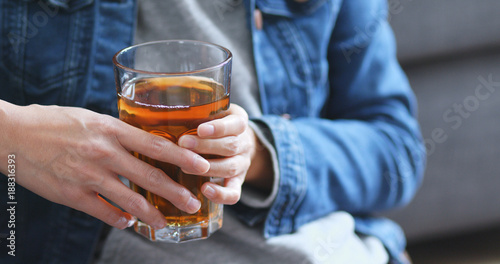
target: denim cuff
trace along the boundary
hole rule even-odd
[[[282,234],[291,233],[296,229],[294,217],[298,208],[305,196],[307,188],[307,176],[303,148],[298,131],[294,124],[290,120],[274,115],[259,117],[259,122],[266,125],[273,137],[273,141],[277,156],[280,175],[279,178],[277,195],[267,215],[264,228],[264,236],[271,237]]]

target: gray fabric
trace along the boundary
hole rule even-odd
[[[497,31],[500,27],[500,0],[480,0],[476,1],[464,0],[445,1],[425,0],[390,0],[391,23],[396,33],[398,48],[398,54],[403,63],[451,55],[480,50],[486,47],[498,47],[500,43],[500,35]]]
[[[233,67],[231,89],[231,101],[243,107],[250,116],[260,116],[259,94],[253,60],[251,36],[246,23],[243,1],[222,1],[185,0],[181,1],[138,1],[138,15],[137,28],[134,42],[139,43],[156,40],[171,39],[190,39],[211,42],[228,48],[233,54]]]
[[[310,263],[305,256],[296,251],[287,249],[283,247],[266,245],[259,228],[249,228],[236,219],[232,214],[225,212],[224,217],[224,223],[222,228],[206,240],[194,241],[186,243],[176,244],[158,242],[154,243],[150,242],[136,233],[131,229],[124,230],[112,229],[106,241],[101,258],[93,264],[116,264],[139,263],[143,264],[170,263],[174,264],[197,263],[218,263],[251,264],[267,263],[284,264],[295,263],[305,264]]]

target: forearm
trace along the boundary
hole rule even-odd
[[[290,121],[274,116],[266,116],[262,118],[270,127],[276,140],[275,144],[278,152],[280,172],[279,191],[266,221],[272,223],[274,219],[280,219],[280,228],[287,228],[278,232],[290,232],[301,225],[333,211],[343,210],[355,214],[367,214],[405,204],[412,197],[420,182],[424,165],[424,154],[418,131],[401,129],[399,125],[393,125],[389,123],[354,120],[335,120],[306,118]],[[273,232],[270,224],[266,232]]]
[[[302,206],[309,206],[321,208],[329,208],[334,211],[341,210],[356,214],[366,214],[388,209],[406,204],[413,196],[420,182],[422,174],[424,153],[416,124],[411,130],[406,130],[396,125],[381,121],[339,120],[334,121],[322,119],[299,119],[293,122],[296,127],[300,127],[298,134],[302,142],[305,164],[305,170],[307,174],[307,189]],[[318,205],[318,200],[323,201],[323,205]]]

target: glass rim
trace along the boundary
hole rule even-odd
[[[124,70],[143,74],[158,75],[166,75],[170,76],[192,74],[204,72],[223,67],[225,65],[229,63],[232,59],[232,54],[230,50],[220,45],[209,42],[195,40],[177,39],[172,40],[161,40],[146,42],[134,45],[124,48],[120,50],[113,56],[112,60],[114,65]],[[134,49],[138,48],[142,46],[146,46],[158,44],[163,43],[175,43],[173,42],[180,43],[186,42],[200,44],[207,46],[211,46],[219,49],[227,54],[226,58],[221,62],[220,62],[215,65],[196,70],[189,71],[169,72],[159,72],[140,70],[125,66],[118,61],[118,57],[125,52]]]

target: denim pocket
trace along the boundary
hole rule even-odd
[[[9,98],[15,98],[15,102],[22,104],[38,103],[45,104],[69,104],[74,101],[76,88],[84,86],[84,76],[89,63],[88,54],[92,46],[92,34],[94,26],[93,0],[56,0],[44,1],[40,0],[26,1],[17,1],[7,0],[2,3],[0,27],[1,37],[0,42],[1,46],[0,53],[2,60],[0,66],[2,72],[2,83],[6,83],[10,94]]]
[[[282,69],[281,80],[275,75],[269,78],[263,77],[263,83],[266,88],[267,98],[271,101],[278,101],[280,110],[287,111],[292,117],[299,116],[315,115],[321,106],[318,102],[324,101],[328,90],[327,82],[328,74],[327,49],[334,21],[341,4],[341,0],[311,0],[298,2],[294,0],[256,0],[257,7],[262,12],[263,22],[262,32],[257,31],[262,56],[261,61],[265,61],[267,66],[270,62],[274,63],[273,68]],[[293,105],[287,105],[286,102],[294,102]],[[284,101],[278,98],[287,98]]]

